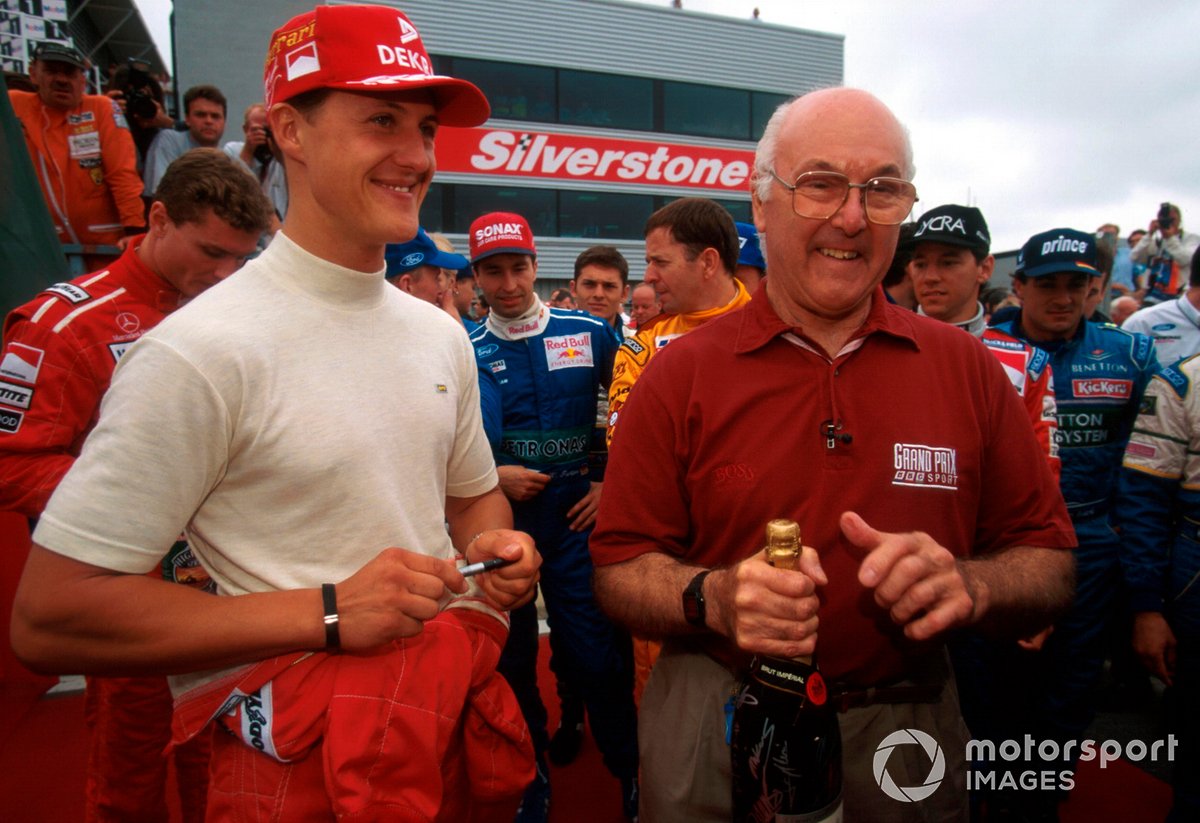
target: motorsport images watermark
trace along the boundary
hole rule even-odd
[[[1174,762],[1178,740],[1174,734],[1149,743],[1136,739],[1123,743],[1110,739],[1099,742],[1089,739],[1060,742],[1053,740],[1037,741],[1029,734],[1022,740],[969,740],[966,746],[967,789],[1054,790],[1070,791],[1075,785],[1073,764],[1076,758],[1080,761],[1098,760],[1101,770],[1119,758],[1135,763],[1145,761],[1158,762],[1162,756],[1168,762]],[[903,729],[889,734],[880,743],[873,758],[873,773],[877,784],[887,796],[901,802],[918,802],[933,794],[944,780],[947,766],[944,751],[932,736],[918,729]],[[886,768],[893,751],[902,746],[918,746],[925,754],[931,766],[925,779],[916,785],[904,786],[898,784]]]

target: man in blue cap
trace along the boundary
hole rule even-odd
[[[453,286],[458,271],[469,264],[467,258],[453,252],[453,248],[447,239],[440,235],[429,235],[424,228],[419,228],[416,236],[406,243],[388,244],[385,251],[386,275],[388,282],[415,297],[438,306],[457,319],[461,317],[454,301]]]
[[[1094,234],[1063,228],[1036,234],[1025,243],[1018,257],[1013,287],[1023,306],[1014,318],[998,325],[998,329],[1050,352],[1055,380],[1061,465],[1061,487],[1078,538],[1075,603],[1048,639],[1034,676],[1022,678],[1036,688],[1024,713],[1035,740],[1078,741],[1095,717],[1095,693],[1102,671],[1107,618],[1116,602],[1119,584],[1119,540],[1112,527],[1112,510],[1122,458],[1145,388],[1159,368],[1151,339],[1107,325],[1084,322],[1084,302],[1094,279],[1099,278]],[[1058,799],[1053,796],[1022,793],[1023,799],[1050,805]],[[1080,750],[1076,744],[1072,751],[1062,748],[1069,767]]]
[[[761,251],[756,227],[750,223],[736,222],[735,225],[739,240],[739,253],[735,275],[742,283],[749,294],[753,295],[762,279],[766,276],[766,261]]]

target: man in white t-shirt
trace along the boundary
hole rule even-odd
[[[1135,311],[1121,325],[1127,331],[1145,334],[1154,340],[1156,354],[1160,364],[1170,365],[1181,359],[1200,353],[1200,247],[1193,254],[1190,265],[1188,288],[1176,298]]]
[[[15,602],[12,639],[16,654],[37,670],[174,674],[177,743],[217,721],[208,811],[210,819],[389,817],[510,820],[533,773],[532,750],[515,698],[494,668],[507,633],[507,610],[530,600],[540,560],[529,537],[514,530],[482,427],[473,351],[459,325],[445,313],[385,283],[384,244],[416,235],[419,207],[433,176],[437,125],[475,126],[488,117],[487,99],[468,82],[434,74],[417,30],[398,9],[380,6],[319,6],[274,32],[264,76],[270,125],[287,164],[291,196],[286,226],[263,255],[168,318],[123,355],[92,436],[45,509]],[[181,529],[219,591],[216,597],[147,577]],[[466,580],[455,566],[460,557],[472,563],[494,558],[507,564]]]

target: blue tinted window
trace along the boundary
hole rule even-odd
[[[452,62],[455,76],[468,80],[478,86],[486,95],[491,106],[491,116],[497,118],[549,122],[555,122],[556,115],[555,70],[551,68],[494,61],[487,61],[455,57]]]
[[[635,130],[653,130],[653,81],[649,79],[563,69],[559,71],[559,119],[561,123]]]
[[[744,140],[750,140],[750,92],[704,85],[666,81],[663,85],[663,129],[668,132]]]

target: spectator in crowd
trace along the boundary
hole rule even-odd
[[[630,297],[631,305],[630,313],[631,325],[635,330],[640,330],[644,324],[661,312],[661,307],[658,301],[656,293],[652,284],[642,281],[632,288]]]
[[[431,73],[419,33],[394,6],[322,6],[294,18],[274,33],[265,66],[266,106],[288,169],[291,198],[287,225],[264,253],[143,336],[122,358],[95,429],[43,514],[15,601],[12,636],[15,651],[39,670],[192,674],[174,678],[176,743],[216,722],[207,815],[210,820],[387,818],[401,807],[424,819],[497,819],[512,814],[533,771],[530,747],[512,693],[493,669],[506,633],[506,610],[532,598],[538,560],[529,537],[514,531],[482,428],[476,369],[462,329],[436,308],[403,296],[384,281],[384,247],[391,238],[416,235],[420,204],[431,182],[436,125],[473,126],[487,119],[487,100],[471,83]],[[185,527],[191,549],[216,583],[218,597],[155,580],[146,575]],[[455,557],[513,561],[467,581],[456,569]],[[310,71],[287,73],[285,42],[311,53]],[[375,44],[382,35],[405,46],[408,65],[381,58]]]
[[[887,298],[890,302],[912,311],[918,309],[912,280],[908,268],[911,251],[911,238],[917,223],[907,222],[900,226],[898,244],[895,254],[882,283]]]
[[[1113,300],[1110,307],[1110,319],[1113,324],[1123,327],[1126,320],[1140,308],[1136,299],[1130,295],[1124,295]],[[1160,362],[1171,362],[1169,361],[1163,361],[1160,357]]]
[[[1106,235],[1096,238],[1096,266],[1100,276],[1093,279],[1089,285],[1084,306],[1084,318],[1090,322],[1101,323],[1111,323],[1110,319],[1104,310],[1105,299],[1109,289],[1114,261],[1114,241]]]
[[[29,74],[37,89],[36,93],[11,90],[8,96],[22,125],[25,141],[59,239],[64,244],[114,245],[124,250],[129,237],[145,231],[144,205],[141,199],[142,184],[136,170],[136,150],[124,117],[117,102],[106,97],[84,94],[87,61],[77,49],[61,43],[47,42],[36,47]],[[102,257],[85,258],[89,265],[97,268],[112,258]]]
[[[610,613],[637,630],[668,638],[640,706],[645,820],[728,821],[731,798],[724,706],[752,654],[792,657],[817,653],[842,715],[845,820],[949,819],[965,814],[965,731],[941,643],[945,630],[967,624],[1024,634],[1042,627],[1069,599],[1072,536],[1061,498],[1012,389],[994,359],[964,333],[888,305],[879,286],[896,248],[898,229],[916,199],[907,134],[884,104],[860,90],[837,88],[810,93],[776,109],[759,144],[751,184],[752,204],[772,273],[752,302],[679,339],[637,383],[613,443],[610,483],[592,542],[597,595]],[[943,784],[915,810],[880,793],[872,763],[886,734],[917,726],[937,739],[947,760]],[[799,521],[806,545],[800,573],[772,568],[760,553],[765,522],[781,516]],[[887,770],[897,785],[921,785],[929,762],[890,759]],[[920,473],[911,459],[937,450],[947,472]],[[879,453],[896,454],[896,465],[878,466]],[[879,397],[889,397],[888,414],[880,415]]]
[[[1138,286],[1134,278],[1133,265],[1130,255],[1131,247],[1121,239],[1119,225],[1107,223],[1100,226],[1096,233],[1098,245],[1107,245],[1111,250],[1114,258],[1110,286],[1110,300],[1120,296],[1131,295],[1137,291]]]
[[[146,155],[153,140],[161,129],[174,129],[175,122],[165,110],[165,96],[161,85],[150,72],[150,66],[143,61],[131,58],[127,62],[116,67],[111,85],[107,95],[119,103],[125,116],[137,150],[139,171],[143,168]]]
[[[226,154],[235,158],[256,177],[265,193],[271,201],[277,218],[275,229],[286,216],[288,195],[286,174],[282,160],[267,123],[267,112],[263,103],[253,103],[246,109],[242,123],[244,141],[227,141],[223,148]]]
[[[978,208],[949,204],[928,210],[918,222],[905,248],[910,260],[908,267],[918,305],[918,313],[958,327],[980,339],[997,358],[1020,396],[1044,454],[1056,479],[1059,475],[1056,409],[1053,378],[1048,355],[1045,351],[985,325],[985,308],[979,299],[981,287],[989,281],[994,268],[994,257],[990,252],[990,233],[982,212]]]
[[[983,306],[985,319],[990,323],[992,315],[1011,294],[1008,290],[1002,287],[985,287],[980,290],[979,301]]]
[[[388,281],[405,292],[441,308],[454,318],[459,318],[451,287],[458,270],[469,264],[467,258],[453,252],[453,247],[449,240],[440,234],[430,235],[423,228],[419,228],[415,239],[401,244],[388,244],[385,253],[386,275]]]
[[[1200,772],[1200,586],[1200,548],[1194,524],[1200,519],[1200,397],[1200,358],[1191,357],[1166,368],[1149,384],[1124,456],[1117,501],[1117,513],[1123,542],[1122,567],[1134,614],[1133,646],[1146,668],[1170,687],[1168,705],[1171,729],[1180,739],[1173,767],[1174,803],[1168,821],[1200,820],[1200,790],[1195,779]]]
[[[628,273],[628,264],[623,256],[615,247],[602,245],[588,248],[577,257],[574,266],[574,276],[569,287],[574,304],[593,316],[602,318],[612,327],[619,338],[628,336],[629,317],[623,313],[622,306],[629,296]]]
[[[1132,272],[1132,279],[1136,288],[1132,294],[1136,295],[1145,285],[1147,266],[1143,263],[1132,260],[1132,251],[1147,233],[1145,230],[1139,228],[1132,230],[1126,241],[1130,256]]]
[[[651,358],[673,340],[721,315],[746,305],[751,299],[747,289],[734,275],[737,266],[738,238],[732,217],[723,207],[709,199],[692,197],[676,200],[653,213],[644,226],[647,266],[643,281],[653,286],[663,311],[653,321],[638,329],[637,334],[624,343],[618,354],[609,393],[608,443],[612,443],[621,410],[633,386]],[[652,660],[639,663],[639,683],[643,683]]]
[[[1158,361],[1164,365],[1170,365],[1181,359],[1200,353],[1200,246],[1190,260],[1188,289],[1177,298],[1151,306],[1136,311],[1121,324],[1125,330],[1143,334],[1153,339]]]
[[[186,130],[162,129],[154,138],[147,152],[144,165],[145,195],[152,197],[168,165],[189,150],[200,147],[218,147],[224,131],[227,112],[227,103],[225,97],[219,89],[211,85],[199,85],[188,89],[184,96]]]
[[[473,313],[476,320],[479,325],[483,324],[490,313],[490,305],[487,300],[486,296],[478,292],[472,302],[474,311]],[[473,279],[475,274],[472,274]]]
[[[18,421],[0,432],[0,507],[36,519],[77,456],[98,415],[101,400],[120,355],[167,314],[232,273],[255,248],[256,238],[269,219],[269,204],[240,170],[219,152],[197,151],[173,163],[150,210],[148,234],[132,239],[121,258],[107,268],[52,287],[10,314],[5,325],[3,360],[6,392],[0,399],[0,409]],[[171,738],[172,698],[165,676],[88,679],[85,698],[90,735],[85,803],[88,820],[167,820],[165,749]],[[200,737],[173,751],[185,821],[203,821],[208,772],[208,740]],[[182,539],[169,550],[161,565],[165,579],[213,592],[213,583]]]
[[[1113,530],[1112,512],[1120,464],[1145,386],[1159,369],[1151,340],[1111,326],[1084,321],[1085,302],[1089,289],[1099,280],[1095,235],[1065,228],[1040,233],[1027,240],[1018,257],[1013,287],[1023,302],[1018,316],[998,326],[1001,331],[1050,351],[1054,373],[1062,467],[1061,486],[1078,540],[1075,602],[1047,640],[1037,672],[1026,680],[1034,687],[1023,707],[1015,701],[1025,730],[1038,740],[1077,741],[1093,720],[1096,709],[1096,690],[1103,670],[1105,633],[1119,598],[1119,540]],[[1019,798],[1033,814],[1051,814],[1059,798],[1055,792],[1022,792]]]
[[[470,335],[480,368],[497,376],[503,408],[503,436],[495,455],[502,489],[512,503],[515,524],[532,535],[543,557],[542,590],[552,637],[558,633],[553,655],[570,686],[581,693],[595,740],[609,770],[620,779],[625,813],[636,817],[638,761],[629,641],[596,606],[591,587],[592,565],[587,546],[604,481],[604,438],[595,443],[597,392],[609,383],[619,340],[609,324],[593,316],[544,306],[534,290],[537,273],[536,245],[527,220],[518,214],[495,212],[478,217],[469,229],[470,257],[479,286],[492,308],[485,324]],[[512,614],[512,629],[499,666],[516,693],[532,735],[537,758],[537,774],[525,793],[519,821],[545,821],[550,804],[550,780],[545,758],[548,746],[547,717],[537,686],[538,614],[532,604]]]
[[[1192,256],[1200,245],[1200,236],[1183,230],[1181,211],[1175,204],[1163,203],[1157,216],[1150,223],[1147,231],[1131,250],[1131,258],[1135,264],[1146,265],[1145,284],[1137,295],[1144,308],[1177,297],[1190,281],[1190,269]]]
[[[480,325],[472,315],[476,294],[474,284],[474,273],[469,263],[455,271],[453,291],[454,303],[459,316],[468,332],[473,331]]]
[[[734,222],[739,240],[739,250],[737,266],[735,270],[735,275],[751,296],[756,292],[762,279],[766,276],[766,263],[761,251],[757,231],[753,224],[740,222]]]
[[[560,288],[553,291],[546,305],[557,308],[572,309],[578,309],[569,288]]]

